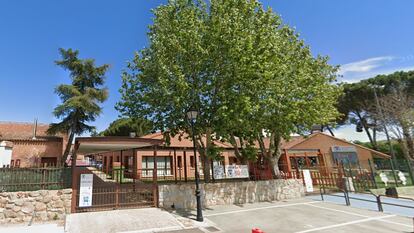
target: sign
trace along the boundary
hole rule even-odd
[[[313,184],[311,176],[310,171],[306,169],[304,169],[303,171],[302,169],[305,185],[305,191],[308,192],[312,192],[314,191],[313,186]]]
[[[249,178],[249,176],[248,165],[227,165],[224,167],[221,165],[214,165],[213,170],[215,180],[216,179],[236,178]]]
[[[224,167],[221,165],[214,165],[213,170],[213,174],[215,179],[224,179],[225,177],[224,171]]]
[[[80,188],[79,203],[79,207],[88,207],[92,206],[92,201],[93,181],[93,174],[81,174],[80,181]]]
[[[249,178],[248,165],[226,165],[226,178]]]
[[[353,152],[357,152],[356,148],[353,146],[332,146],[332,152],[336,153]]]

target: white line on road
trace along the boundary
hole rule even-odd
[[[388,216],[372,217],[371,217],[359,220],[351,221],[343,223],[337,224],[321,227],[311,229],[303,231],[295,232],[298,233],[304,233],[318,231],[334,228],[343,226],[355,224],[365,222],[384,219],[396,216],[394,215],[386,215]]]
[[[319,205],[315,205],[308,203],[310,204],[304,204],[310,206],[317,208],[343,213],[356,216],[369,218],[370,216],[360,214],[347,211],[339,210],[326,207],[318,206]],[[405,224],[391,221],[387,220],[379,219],[376,221],[379,221],[393,224],[403,226],[412,228],[411,227],[413,226]],[[390,216],[392,216],[391,214]],[[394,214],[393,216],[395,216]]]
[[[278,208],[293,206],[302,205],[307,204],[318,203],[321,201],[313,201],[311,202],[295,203],[283,205],[278,205],[262,207],[253,208],[240,210],[230,211],[219,213],[204,215],[207,217],[222,215],[237,213],[244,212],[259,210],[265,209]]]

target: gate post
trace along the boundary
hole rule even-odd
[[[73,150],[72,154],[71,171],[72,179],[71,183],[72,189],[71,208],[71,213],[75,213],[76,211],[76,198],[78,190],[78,183],[79,181],[76,167],[77,151],[79,147],[77,140],[75,140],[74,150]]]

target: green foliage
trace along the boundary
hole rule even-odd
[[[100,136],[129,136],[131,132],[133,132],[138,136],[142,136],[150,133],[152,129],[152,126],[151,122],[145,119],[120,118],[116,120],[111,123],[110,124],[108,128],[98,134]]]
[[[394,151],[397,158],[398,159],[405,159],[404,152],[404,150],[402,144],[396,141],[392,141],[392,146]],[[389,155],[391,154],[390,149],[390,148],[387,141],[378,141],[377,143],[377,147],[375,150]],[[367,148],[374,149],[371,143],[369,142],[354,141],[355,144],[358,144],[367,147]]]
[[[268,9],[264,9],[258,1],[222,0],[213,0],[208,4],[202,1],[175,0],[154,10],[155,17],[149,33],[150,46],[140,51],[128,65],[128,70],[123,75],[123,84],[121,90],[122,99],[116,107],[123,115],[150,119],[156,128],[174,135],[181,131],[192,133],[185,116],[186,111],[192,106],[196,107],[200,113],[196,125],[197,142],[201,151],[211,149],[211,139],[221,139],[231,142],[236,148],[240,142],[243,156],[252,157],[252,143],[263,136],[263,131],[279,142],[282,137],[287,138],[294,132],[304,132],[315,124],[325,124],[334,120],[338,114],[334,106],[340,92],[339,88],[331,83],[335,80],[336,67],[329,66],[327,57],[313,57],[310,50],[299,37],[293,29],[283,24],[279,16]],[[207,143],[202,140],[203,136],[207,137]]]
[[[106,72],[109,67],[108,65],[96,66],[93,59],[78,59],[79,51],[70,49],[59,49],[62,60],[56,61],[56,64],[69,71],[71,80],[71,84],[62,84],[56,87],[55,92],[61,98],[62,103],[55,108],[53,113],[56,118],[60,119],[60,123],[52,123],[48,130],[49,135],[59,133],[69,134],[69,139],[63,157],[62,162],[66,161],[75,133],[78,135],[87,132],[93,132],[95,128],[87,123],[95,121],[102,111],[100,104],[104,102],[108,96],[108,92],[106,88],[102,88]]]

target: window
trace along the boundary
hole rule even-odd
[[[155,159],[157,167],[157,175],[160,176],[171,175],[172,165],[171,160],[171,156],[159,156],[155,158]],[[152,172],[154,168],[154,157],[152,156],[143,156],[142,159],[142,169],[143,175],[150,176],[152,176]]]
[[[15,163],[15,167],[19,168],[20,166],[20,159],[17,159]]]
[[[335,163],[354,164],[352,165],[358,164],[358,160],[357,151],[355,147],[353,146],[333,146],[332,149],[332,154],[333,160]]]
[[[11,160],[10,165],[10,167],[14,167],[14,160]]]

